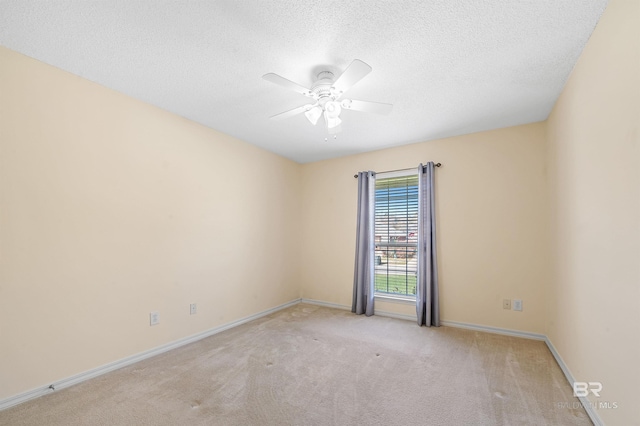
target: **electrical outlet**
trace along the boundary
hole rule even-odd
[[[503,299],[503,309],[510,310],[511,308],[511,300],[509,299]]]
[[[150,324],[151,326],[159,324],[159,312],[151,312],[150,315]]]
[[[195,315],[197,312],[197,305],[195,303],[191,303],[193,304],[190,304],[190,315]]]
[[[513,302],[513,310],[516,311],[522,311],[522,300],[516,299],[514,299]]]

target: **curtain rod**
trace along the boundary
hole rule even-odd
[[[388,173],[392,172],[403,171],[414,170],[415,168],[415,167],[413,168],[409,168],[393,170],[381,172],[376,172],[379,173]],[[434,164],[435,167],[441,167],[441,162],[440,164],[439,162]],[[356,174],[355,173],[354,178],[358,178],[358,174]]]

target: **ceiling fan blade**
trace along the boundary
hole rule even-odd
[[[367,112],[385,115],[389,114],[391,112],[393,105],[391,104],[374,102],[355,100],[343,100],[341,103],[342,108],[351,110]]]
[[[315,105],[308,104],[293,109],[288,111],[283,112],[274,116],[270,117],[271,119],[278,120],[285,119],[293,116],[307,111],[311,109]]]
[[[273,83],[294,91],[308,97],[314,97],[312,92],[308,89],[298,84],[278,75],[274,73],[269,73],[262,76],[262,78]]]
[[[335,90],[338,94],[342,94],[372,71],[372,68],[367,64],[362,61],[355,59],[335,82],[333,86]]]

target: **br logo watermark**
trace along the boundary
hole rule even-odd
[[[603,387],[600,382],[573,382],[573,396],[578,397],[587,397],[591,392],[595,397],[600,397],[600,393]]]
[[[600,401],[593,402],[586,400],[581,401],[576,401],[564,403],[560,402],[555,404],[557,408],[563,408],[574,409],[582,407],[586,410],[591,409],[614,409],[618,408],[618,402]],[[591,394],[600,399],[600,393],[603,388],[602,382],[573,382],[573,397],[587,397]]]

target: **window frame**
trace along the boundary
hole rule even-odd
[[[391,302],[405,304],[416,304],[416,294],[412,295],[403,293],[389,293],[376,291],[375,280],[375,272],[374,273],[373,281],[374,279],[374,298],[387,302]],[[401,170],[397,171],[376,173],[375,177],[376,185],[378,180],[416,176],[414,177],[419,178],[419,174],[416,166],[416,170]],[[373,252],[374,252],[372,261],[374,264],[374,272],[375,270],[376,262],[376,249],[380,244],[376,241],[375,228],[375,219],[374,220],[374,227]],[[406,243],[397,245],[399,246],[408,247],[415,247],[417,258],[418,246],[417,241],[415,245]],[[375,197],[374,200],[374,209],[373,214],[375,218]],[[416,265],[416,286],[417,284],[417,263]],[[387,247],[390,247],[389,243],[387,243]],[[418,221],[419,219],[419,211],[418,213]]]

